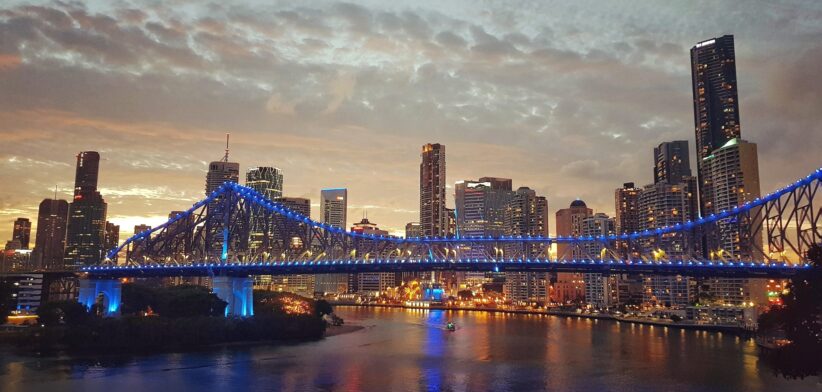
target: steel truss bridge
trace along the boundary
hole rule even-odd
[[[174,276],[238,276],[282,274],[436,270],[507,271],[550,271],[697,275],[751,277],[786,277],[807,266],[805,257],[810,246],[822,242],[822,204],[817,197],[822,183],[821,168],[791,184],[748,203],[695,220],[633,233],[574,237],[529,235],[423,237],[409,238],[353,232],[313,220],[265,197],[253,189],[234,183],[226,183],[187,210],[151,230],[137,234],[109,252],[103,265],[86,267],[81,270],[95,277]],[[716,248],[727,237],[733,237],[735,246],[748,251]],[[551,244],[565,244],[563,254],[551,255]]]

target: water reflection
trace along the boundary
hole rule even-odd
[[[0,383],[3,391],[116,391],[251,390],[411,391],[428,390],[537,390],[541,389],[590,391],[611,390],[683,391],[728,390],[764,391],[778,389],[782,392],[814,389],[814,380],[799,382],[777,379],[759,363],[754,343],[734,336],[595,320],[527,315],[420,310],[345,308],[338,310],[347,322],[367,326],[363,330],[314,342],[295,345],[226,348],[203,352],[130,358],[113,357],[95,360],[21,358],[8,353],[0,353]],[[457,323],[458,331],[450,332],[443,327],[449,320]]]

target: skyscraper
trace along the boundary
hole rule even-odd
[[[549,220],[547,199],[543,196],[537,196],[535,191],[527,187],[521,187],[509,196],[504,208],[503,221],[506,235],[521,236],[549,236]],[[537,303],[546,304],[549,300],[549,274],[544,272],[505,272],[505,279],[503,290],[507,298],[520,305],[531,305]],[[549,251],[540,244],[529,244],[523,249],[524,253],[519,256],[525,258],[548,257]],[[514,249],[509,248],[505,250],[510,254]]]
[[[575,200],[570,204],[569,208],[561,209],[555,213],[556,236],[580,236],[582,229],[582,221],[593,214],[592,209],[588,208],[584,201],[580,200]],[[553,300],[560,303],[575,302],[584,300],[584,281],[581,273],[557,273],[554,285]],[[582,249],[572,247],[565,243],[557,244],[557,259],[577,259],[583,257]]]
[[[599,273],[584,273],[583,276],[586,302],[597,308],[604,309],[617,305],[619,300],[618,285],[618,275],[606,275]],[[610,218],[605,213],[597,213],[583,219],[580,224],[581,228],[581,235],[595,237],[605,235],[611,235],[615,233],[615,224],[614,219]],[[602,246],[601,244],[593,243],[588,243],[584,245],[587,249],[585,253],[589,255],[595,255],[599,256]]]
[[[269,200],[274,200],[282,196],[283,184],[283,176],[282,172],[279,168],[271,167],[254,167],[247,170],[246,175],[246,181],[245,185],[253,189]],[[256,259],[260,256],[260,251],[270,251],[271,247],[271,226],[273,220],[263,207],[258,205],[252,205],[251,209],[249,243],[249,256]]]
[[[68,213],[69,209],[68,201],[55,199],[44,199],[39,206],[37,232],[35,242],[35,262],[39,267],[47,269],[57,269],[63,265]]]
[[[677,183],[686,182],[691,175],[688,142],[684,140],[680,141],[664,142],[654,149],[654,183],[662,182]]]
[[[277,198],[282,197],[283,187],[283,175],[281,169],[274,167],[252,167],[247,170],[246,175],[246,181],[245,185],[255,190],[270,200]]]
[[[721,147],[713,151],[713,154],[705,159],[706,165],[710,170],[713,189],[713,205],[716,211],[729,210],[736,206],[753,201],[760,197],[760,188],[758,166],[757,145],[740,139],[733,139]],[[720,251],[737,259],[750,260],[762,254],[762,233],[757,228],[760,222],[750,222],[746,216],[734,219],[723,219],[717,223],[719,241],[712,250]],[[738,230],[738,225],[745,229]]]
[[[139,225],[135,225],[133,229],[133,233],[134,235],[139,234],[146,231],[149,231],[153,228],[149,225],[145,224],[137,224]]]
[[[345,228],[347,220],[347,188],[332,188],[321,190],[320,211],[321,217],[321,221],[336,227]]]
[[[699,190],[700,212],[703,217],[716,212],[713,203],[713,187],[706,159],[715,150],[726,144],[729,140],[741,137],[739,108],[738,103],[734,43],[734,38],[731,34],[697,43],[691,50],[692,81]]]
[[[226,161],[215,161],[210,163],[206,178],[205,191],[206,196],[207,196],[220,187],[225,182],[239,182],[239,163],[234,162],[230,162]],[[227,155],[225,159],[228,159]]]
[[[422,146],[420,170],[420,223],[422,231],[422,236],[445,236],[448,222],[445,209],[446,173],[445,146],[437,143]]]
[[[66,266],[77,267],[98,264],[104,257],[105,224],[106,220],[107,205],[97,189],[100,154],[93,151],[86,151],[78,154],[76,170],[74,196],[69,208],[66,239],[66,252],[64,260]]]
[[[615,190],[615,230],[617,234],[633,233],[640,230],[639,207],[639,195],[642,189],[635,187],[633,182],[623,183],[623,187]],[[618,241],[616,246],[621,257],[629,259],[637,255],[639,251],[639,246],[633,242],[629,241]]]
[[[505,233],[504,218],[506,206],[513,195],[511,179],[484,177],[477,181],[471,180],[455,182],[455,196],[456,234],[461,237],[484,236],[499,236]],[[471,258],[482,257],[484,249],[464,249],[461,256]]]
[[[29,248],[31,229],[31,221],[27,218],[17,218],[14,223],[13,227],[13,231],[12,240],[19,240],[21,248],[25,250]]]
[[[120,226],[114,224],[110,222],[106,222],[105,234],[104,245],[104,252],[108,252],[117,247],[119,243],[119,236]],[[116,263],[117,259],[112,260]]]

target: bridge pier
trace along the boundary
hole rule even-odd
[[[97,302],[102,295],[101,309],[104,317],[115,317],[120,315],[121,301],[121,282],[117,279],[80,279],[79,284],[79,295],[78,302],[82,303],[89,311]]]
[[[225,312],[225,316],[246,317],[254,315],[253,304],[253,280],[249,277],[236,277],[218,276],[213,278],[213,292],[221,299],[228,303]]]

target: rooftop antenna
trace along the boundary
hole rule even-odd
[[[229,143],[230,133],[227,133],[226,136],[226,142],[225,155],[223,159],[224,162],[228,162],[229,160]]]

